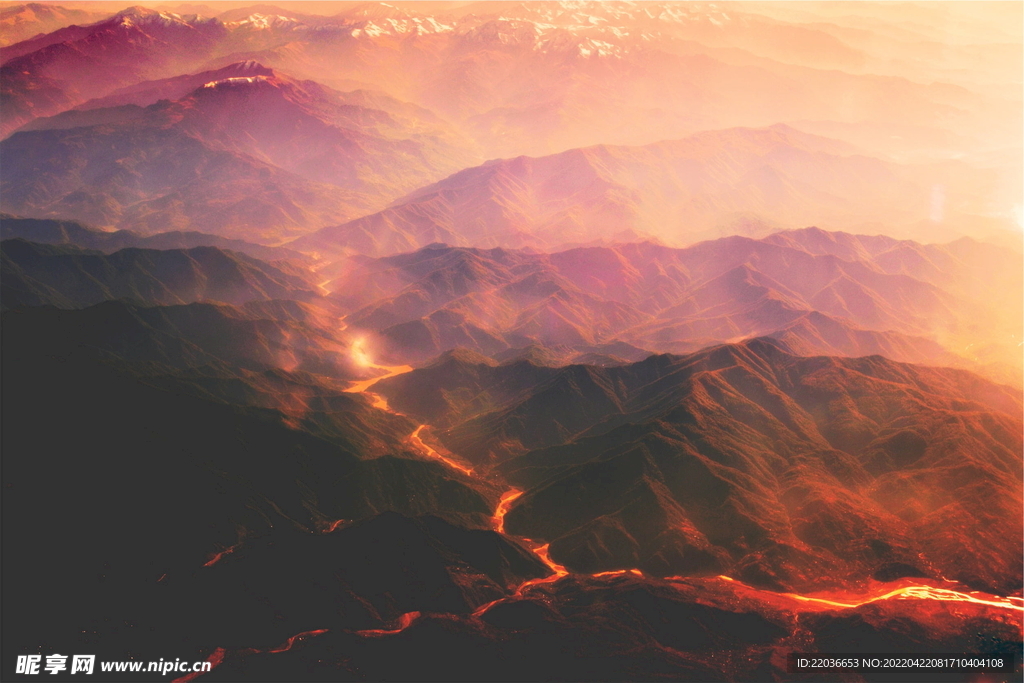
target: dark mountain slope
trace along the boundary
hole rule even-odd
[[[353,628],[381,627],[400,610],[472,607],[507,593],[511,584],[547,573],[541,563],[490,531],[471,532],[436,519],[413,522],[385,516],[333,539],[323,535],[341,520],[360,520],[389,510],[408,515],[432,514],[478,529],[488,528],[497,490],[399,450],[374,458],[338,447],[336,443],[293,427],[283,412],[218,399],[195,389],[203,380],[153,364],[130,364],[65,337],[54,338],[50,327],[23,324],[17,311],[4,314],[4,537],[8,550],[26,556],[5,582],[5,626],[18,623],[16,648],[45,641],[66,646],[114,642],[133,651],[149,642],[154,629],[188,652],[201,634],[224,644],[275,641],[293,627],[318,628],[317,619],[334,613],[330,624]],[[327,579],[343,606],[340,612],[299,606],[296,597]],[[268,604],[280,604],[288,619],[251,622],[240,630],[237,618],[224,622],[224,614],[264,614]],[[348,573],[335,577],[295,564],[295,557],[329,557]],[[420,567],[419,580],[394,574],[394,552],[405,553],[403,566]],[[268,580],[277,587],[259,598],[245,588],[265,587]],[[397,431],[408,423],[394,418],[379,429]],[[375,412],[362,399],[350,411]],[[123,631],[124,620],[140,625],[136,631]],[[275,584],[275,571],[291,578]],[[40,534],[46,534],[51,542],[40,548]],[[72,570],[66,561],[68,552],[76,557]]]
[[[68,308],[78,308],[117,298],[131,298],[151,304],[180,304],[208,300],[239,304],[257,300],[284,299],[312,300],[318,298],[305,270],[283,263],[272,265],[242,254],[211,247],[199,247],[183,250],[124,249],[108,255],[93,251],[86,251],[70,245],[50,246],[14,239],[0,242],[0,255],[3,267],[3,305],[8,308],[15,306],[52,305]]]
[[[128,230],[102,231],[75,221],[24,218],[0,213],[0,240],[19,238],[42,244],[68,244],[87,249],[93,249],[109,253],[131,247],[150,249],[188,249],[201,246],[207,246],[238,252],[266,261],[289,260],[303,263],[309,259],[300,253],[280,247],[270,247],[249,242],[191,231],[173,231],[144,236]]]
[[[349,359],[349,344],[319,320],[322,312],[295,302],[269,302],[256,306],[235,307],[219,304],[196,303],[177,306],[146,306],[116,299],[81,310],[61,310],[50,307],[16,308],[12,314],[27,329],[46,330],[62,343],[85,345],[131,361],[154,362],[185,368],[220,362],[236,367],[259,371],[276,368],[309,372],[343,378],[358,377],[365,373]]]

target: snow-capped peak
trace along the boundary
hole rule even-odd
[[[246,28],[256,30],[281,29],[291,29],[306,25],[301,22],[292,18],[280,15],[270,15],[255,13],[242,20],[228,23],[227,26],[231,28]]]
[[[212,81],[205,84],[202,88],[207,88],[230,87],[269,81],[268,76],[258,75],[250,77],[234,77]]]
[[[139,6],[133,6],[119,12],[107,21],[121,27],[155,27],[188,26],[203,23],[216,22],[216,19],[209,19],[196,15],[184,16],[168,12],[162,12]]]

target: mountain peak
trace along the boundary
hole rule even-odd
[[[137,25],[162,25],[183,24],[187,23],[178,14],[166,13],[140,6],[132,6],[117,13],[111,20],[114,24],[126,27]]]

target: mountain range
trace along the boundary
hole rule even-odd
[[[593,4],[572,8],[540,3],[456,7],[367,5],[324,17],[271,6],[232,9],[217,16],[171,12],[134,7],[92,24],[72,25],[0,49],[4,136],[37,119],[73,109],[90,111],[35,126],[55,128],[113,121],[132,148],[118,167],[96,156],[102,148],[54,132],[5,144],[18,173],[62,174],[39,158],[21,159],[30,143],[54,154],[86,153],[78,163],[108,164],[99,178],[52,178],[30,189],[6,183],[4,210],[149,231],[193,227],[214,232],[252,225],[250,238],[271,242],[365,216],[404,197],[455,191],[468,202],[497,202],[485,238],[573,242],[622,221],[610,234],[653,233],[673,244],[680,232],[704,238],[765,223],[779,229],[813,224],[847,230],[870,224],[909,236],[1002,234],[1019,202],[1020,99],[1007,94],[1022,78],[1012,59],[1012,39],[999,44],[1002,62],[965,43],[924,60],[916,53],[940,38],[921,17],[841,28],[850,18],[814,23],[784,19],[769,7],[722,10],[659,3],[640,7]],[[202,142],[271,163],[271,168],[194,149],[184,177],[165,187],[135,158],[151,147],[195,143],[128,132],[125,121],[162,99],[186,103],[208,82],[262,76],[275,86],[230,87],[235,97],[267,108],[265,117],[237,116],[223,93],[207,92],[202,105],[220,102],[210,125],[227,117],[234,126],[212,131],[189,121],[170,130],[188,131]],[[786,131],[787,145],[763,159],[763,142],[739,143],[739,158],[703,159],[677,147],[700,130],[763,127]],[[395,219],[400,235],[374,238],[392,253],[452,238],[427,232],[477,226],[432,205],[410,241],[404,219]],[[576,211],[558,203],[572,179],[549,194],[522,175],[545,177],[560,165],[600,179]],[[512,184],[512,196],[524,206],[507,206],[509,189],[499,180],[495,198],[478,197],[482,178],[496,171]],[[247,212],[241,200],[258,196],[256,178],[272,174],[275,193]],[[496,167],[434,183],[488,156],[506,159]],[[986,41],[1005,28],[964,22],[972,41]],[[636,173],[670,176],[666,186],[627,182]],[[178,110],[172,105],[142,117],[151,127]],[[366,242],[365,227],[351,225],[342,241]],[[882,40],[892,60],[872,59]],[[217,176],[201,172],[209,163],[227,167]],[[814,158],[809,169],[807,153],[837,154],[841,159]],[[544,233],[527,238],[516,231],[529,226]],[[305,185],[292,175],[346,191]],[[714,149],[716,136],[703,132],[702,144]],[[223,183],[225,189],[205,198],[195,196]],[[841,141],[823,146],[811,133]],[[805,50],[792,50],[793,40],[809,41]],[[119,176],[136,171],[142,182]]]
[[[376,333],[381,352],[397,360],[422,360],[460,346],[490,356],[534,343],[552,347],[563,345],[590,352],[597,345],[617,342],[652,351],[690,351],[707,344],[760,335],[776,337],[802,353],[853,356],[880,354],[902,361],[968,365],[1001,380],[1019,384],[1017,338],[1021,284],[1017,254],[969,240],[946,245],[925,245],[883,237],[868,237],[810,229],[775,234],[758,241],[736,235],[676,250],[649,242],[581,248],[546,254],[497,248],[488,250],[431,245],[413,253],[377,259],[353,258],[340,276],[324,285],[341,305],[350,309],[346,324]],[[989,342],[974,346],[980,336]]]
[[[32,219],[0,214],[0,240],[19,238],[41,244],[71,245],[110,253],[129,247],[156,249],[186,249],[202,246],[208,246],[242,253],[266,261],[287,260],[300,263],[308,263],[309,259],[301,253],[284,248],[267,246],[241,240],[236,240],[194,231],[169,231],[146,236],[127,230],[105,231],[74,221],[65,221],[50,219]]]
[[[935,184],[951,188],[947,198],[951,211],[977,212],[984,200],[978,184],[987,183],[964,166],[904,167],[869,157],[838,141],[806,134],[781,124],[764,129],[735,129],[700,133],[685,139],[639,147],[597,146],[538,158],[522,157],[491,162],[463,171],[396,201],[388,209],[336,226],[328,227],[290,243],[293,248],[325,254],[359,253],[378,256],[407,251],[435,242],[466,246],[552,249],[564,245],[656,238],[674,246],[737,232],[762,236],[776,226],[826,225],[833,229],[850,229],[883,216],[893,225],[909,224],[928,217]]]
[[[76,9],[70,9],[47,3],[28,3],[26,4],[10,5],[0,9],[0,47],[21,42],[42,33],[48,33],[73,24],[82,24],[93,23],[105,17],[102,13]]]
[[[235,304],[258,300],[285,299],[310,299],[316,297],[306,272],[283,263],[273,266],[239,253],[223,251],[214,247],[199,247],[183,250],[124,249],[109,255],[68,245],[41,245],[19,239],[0,242],[0,256],[3,266],[3,307],[55,305],[67,308],[84,307],[110,299],[129,298],[160,304],[176,304],[212,300]]]
[[[359,93],[347,97],[311,82],[297,82],[249,61],[184,78],[138,86],[129,95],[113,95],[116,106],[96,106],[34,121],[0,143],[5,162],[0,178],[4,207],[15,213],[87,220],[95,225],[125,227],[149,233],[192,227],[229,237],[267,242],[384,204],[385,200],[459,167],[470,158],[440,121],[419,118],[417,109]],[[397,114],[366,105],[386,106]]]

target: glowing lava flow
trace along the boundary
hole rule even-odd
[[[320,533],[327,534],[332,533],[338,528],[347,522],[347,520],[340,519],[333,522]]]
[[[225,555],[233,553],[237,548],[241,546],[241,542],[234,545],[212,555],[208,561],[204,563],[203,567],[208,567],[217,563]]]
[[[404,630],[414,623],[422,614],[418,611],[401,614],[397,621],[397,628],[393,629],[371,629],[358,631],[354,632],[358,635],[366,637],[378,637],[396,634]]]
[[[625,569],[621,570],[613,570],[591,574],[592,578],[597,578],[611,576],[621,576],[630,573],[639,576],[643,576],[643,572],[638,569]]]
[[[283,644],[279,647],[267,650],[262,650],[254,648],[249,648],[243,651],[246,653],[280,653],[290,650],[296,643],[328,632],[328,629],[321,629],[303,632],[291,637]]]
[[[368,390],[371,386],[382,380],[412,371],[412,367],[407,365],[399,366],[382,366],[374,364],[362,348],[362,340],[357,340],[352,347],[352,354],[358,364],[371,368],[385,370],[386,374],[367,380],[355,382],[344,391],[348,393],[362,393],[371,399],[373,407],[398,415],[402,414],[390,409],[386,398]],[[421,431],[429,425],[420,424],[408,438],[411,445],[429,458],[441,461],[450,467],[470,476],[474,475],[472,470],[442,455],[424,442],[420,436]]]
[[[227,651],[223,648],[216,648],[212,654],[205,660],[211,664],[211,670],[221,664],[225,657]],[[199,672],[193,672],[179,678],[173,679],[171,683],[189,683],[208,671],[201,671]]]
[[[517,596],[521,595],[524,591],[533,586],[557,581],[570,573],[567,568],[553,561],[550,556],[549,551],[550,544],[538,544],[527,538],[520,538],[520,541],[528,547],[553,573],[546,577],[529,580],[520,585],[515,594]],[[505,530],[504,519],[510,507],[524,492],[519,489],[513,488],[502,495],[492,518],[494,529],[498,532],[504,534]],[[640,570],[623,570],[594,574],[595,577],[623,574],[629,572],[641,574]],[[499,600],[479,608],[475,614],[481,614]]]
[[[510,599],[522,597],[527,590],[534,586],[556,582],[570,573],[565,567],[554,562],[548,554],[549,544],[539,545],[533,543],[527,539],[521,539],[540,560],[551,569],[553,573],[546,577],[530,579],[519,585],[513,595],[501,598],[479,606],[471,615],[478,617],[484,614],[492,607]],[[513,496],[509,501],[513,500],[517,496]],[[499,519],[496,512],[495,518]]]
[[[916,585],[903,586],[878,595],[852,601],[843,601],[820,597],[806,596],[793,593],[778,593],[749,586],[724,575],[717,578],[739,585],[765,599],[783,598],[809,605],[819,605],[825,608],[850,609],[874,602],[891,599],[912,599],[967,602],[1000,608],[1024,611],[1024,598],[986,595],[980,598],[976,592],[972,594],[932,586]],[[539,545],[529,539],[519,538],[553,573],[547,577],[529,580],[520,585],[512,597],[520,597],[532,586],[556,582],[570,573],[567,568],[552,561],[549,552],[549,544]],[[504,519],[513,503],[523,495],[523,490],[513,488],[501,496],[492,519],[494,529],[500,533],[505,533]],[[643,571],[634,568],[601,572],[589,575],[594,578],[621,576],[628,574],[644,577]],[[493,606],[510,598],[502,598],[481,606],[474,611],[474,616],[480,616]],[[675,576],[663,578],[666,581],[686,581],[688,577]]]
[[[355,382],[344,392],[353,393],[367,393],[374,401],[373,405],[384,410],[388,410],[387,401],[382,397],[368,392],[369,388],[378,382],[397,375],[412,371],[412,367],[408,365],[398,366],[383,366],[374,364],[363,348],[364,340],[358,339],[352,344],[351,354],[356,363],[360,366],[373,369],[384,370],[385,374],[371,379]]]
[[[781,594],[797,601],[815,603],[842,608],[853,608],[874,602],[891,599],[913,599],[964,602],[986,605],[1000,608],[1024,611],[1024,601],[1020,598],[992,596],[988,598],[979,598],[969,594],[946,589],[920,585],[913,585],[899,588],[878,596],[851,603],[789,593]]]
[[[502,495],[496,508],[494,516],[492,518],[495,530],[499,533],[505,534],[504,522],[504,518],[511,504],[523,494],[522,490],[513,488]]]
[[[520,585],[516,592],[517,597],[531,587],[538,585],[553,583],[568,575],[569,571],[563,566],[554,562],[550,557],[549,552],[549,544],[538,545],[531,542],[527,539],[523,539],[534,553],[553,573],[546,577],[531,579]]]
[[[442,461],[450,467],[458,470],[469,476],[473,476],[473,469],[465,467],[442,455],[421,440],[419,436],[421,430],[428,425],[419,425],[416,429],[408,438],[412,445],[429,457]]]
[[[240,655],[265,653],[270,654],[282,653],[291,650],[297,643],[328,632],[328,629],[320,629],[300,633],[287,639],[283,644],[275,648],[266,649],[254,648],[245,648],[234,653]],[[211,670],[222,664],[227,654],[225,648],[218,648],[205,660],[211,663]],[[210,671],[194,672],[179,678],[173,679],[171,683],[189,683],[200,676]]]
[[[846,597],[842,600],[791,593],[779,593],[750,586],[731,577],[721,575],[717,578],[734,584],[763,598],[783,598],[802,603],[809,606],[820,606],[825,609],[850,609],[876,602],[892,599],[911,599],[962,602],[985,605],[998,608],[1024,611],[1024,598],[1011,596],[1006,597],[984,594],[984,597],[976,597],[979,592],[965,593],[943,588],[923,585],[909,585],[896,588],[877,595],[858,598]],[[674,576],[663,579],[667,581],[687,581],[689,577]]]
[[[382,375],[366,380],[355,382],[349,387],[344,390],[347,393],[369,393],[368,389],[378,382],[414,370],[411,366],[406,365],[402,366],[387,366],[369,365],[370,368],[387,370],[386,374]],[[386,400],[374,394],[373,396],[379,401],[383,402],[383,409],[387,410],[387,405]]]

